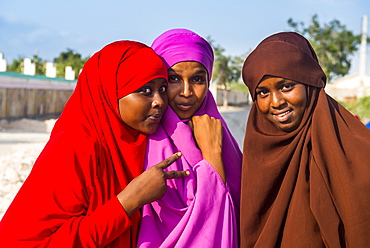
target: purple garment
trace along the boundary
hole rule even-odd
[[[223,247],[238,247],[239,241],[239,216],[241,172],[241,163],[242,155],[237,143],[230,133],[226,123],[221,116],[211,93],[208,91],[202,105],[194,115],[202,115],[206,114],[221,120],[223,125],[223,159],[226,177],[226,186],[215,168],[204,159],[194,140],[191,129],[176,114],[169,106],[156,133],[149,136],[145,164],[145,169],[162,161],[176,152],[180,151],[184,154],[180,159],[167,168],[167,170],[188,170],[191,175],[187,177],[167,180],[167,192],[162,198],[143,207],[143,216],[139,234],[138,247],[208,247],[212,248]],[[207,70],[210,82],[214,57],[212,49],[207,41],[192,31],[185,29],[174,29],[166,32],[161,35],[153,42],[152,47],[157,54],[162,57],[168,68],[180,62],[191,61],[200,62]]]
[[[167,192],[161,199],[143,207],[143,216],[139,234],[138,247],[239,247],[239,222],[241,159],[242,155],[237,143],[230,133],[226,123],[221,116],[211,93],[208,91],[202,105],[195,115],[207,114],[222,121],[223,129],[223,158],[226,177],[226,186],[223,182],[221,177],[211,164],[202,158],[201,152],[196,145],[190,128],[178,118],[172,109],[168,108],[156,133],[149,136],[145,165],[145,169],[162,161],[176,152],[181,151],[183,156],[166,170],[190,170],[190,177],[180,178],[167,180]]]

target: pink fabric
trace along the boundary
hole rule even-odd
[[[177,63],[187,61],[193,61],[201,63],[207,70],[209,82],[211,80],[213,64],[214,60],[214,56],[212,48],[206,40],[197,34],[190,30],[186,29],[173,29],[165,32],[158,37],[154,40],[151,46],[154,51],[163,59],[166,65],[167,69],[171,67]]]
[[[239,241],[239,213],[240,191],[241,153],[237,143],[231,134],[225,122],[219,113],[212,95],[209,90],[201,108],[197,111],[196,116],[205,114],[222,120],[223,126],[223,158],[226,175],[226,186],[212,165],[202,158],[201,152],[197,147],[193,138],[191,129],[179,119],[172,109],[168,108],[160,126],[155,134],[149,136],[145,166],[145,170],[176,152],[181,151],[183,156],[166,170],[190,170],[190,177],[167,180],[167,191],[163,198],[143,207],[143,217],[139,234],[138,247],[238,247]]]

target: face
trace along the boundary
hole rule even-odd
[[[166,92],[167,85],[166,84],[166,80],[162,78],[158,78],[151,81],[146,84],[140,88],[136,91],[120,99],[119,100],[119,108],[121,117],[124,122],[131,128],[143,133],[148,134],[154,133],[156,131],[168,103],[168,100]]]
[[[208,75],[207,71],[204,66],[200,63],[187,61],[178,63],[171,67],[168,71],[169,75],[168,84],[168,88],[167,92],[168,96],[169,104],[174,111],[180,119],[187,119],[191,118],[201,105],[206,95],[208,88]]]
[[[307,103],[307,94],[306,85],[292,81],[287,79],[275,77],[267,77],[256,87],[257,103],[258,107],[265,117],[279,129],[286,132],[290,132],[296,129],[299,125],[302,119]]]

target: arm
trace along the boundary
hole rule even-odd
[[[171,177],[171,172],[161,174],[166,176],[160,177],[160,171],[180,156],[174,156],[170,162],[163,162],[155,166],[156,169],[138,177],[129,187],[130,183],[122,192],[135,196],[121,200],[113,195],[101,194],[92,193],[104,185],[91,184],[92,180],[102,181],[95,172],[87,168],[96,168],[94,157],[79,150],[64,151],[62,157],[59,149],[48,148],[43,151],[28,178],[0,223],[0,233],[2,245],[6,247],[103,247],[110,243],[125,232],[132,224],[130,217],[136,209],[152,199],[163,195],[166,188],[160,187],[154,183]],[[187,174],[184,172],[176,172],[174,177]],[[142,192],[138,192],[138,183]],[[79,147],[87,147],[86,143]],[[148,197],[142,193],[147,192]],[[88,185],[96,185],[97,187]]]
[[[191,120],[187,124],[192,128],[193,132],[194,138],[198,146],[202,153],[203,158],[209,162],[215,169],[221,177],[225,184],[226,179],[222,155],[222,122],[219,120],[214,118],[207,115],[202,116],[193,116]]]

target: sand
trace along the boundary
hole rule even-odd
[[[51,130],[55,123],[55,119],[45,120],[45,121],[26,119],[15,120],[10,122],[5,120],[0,120],[0,220],[8,207],[31,170],[34,163],[40,153],[44,147],[49,138]]]

